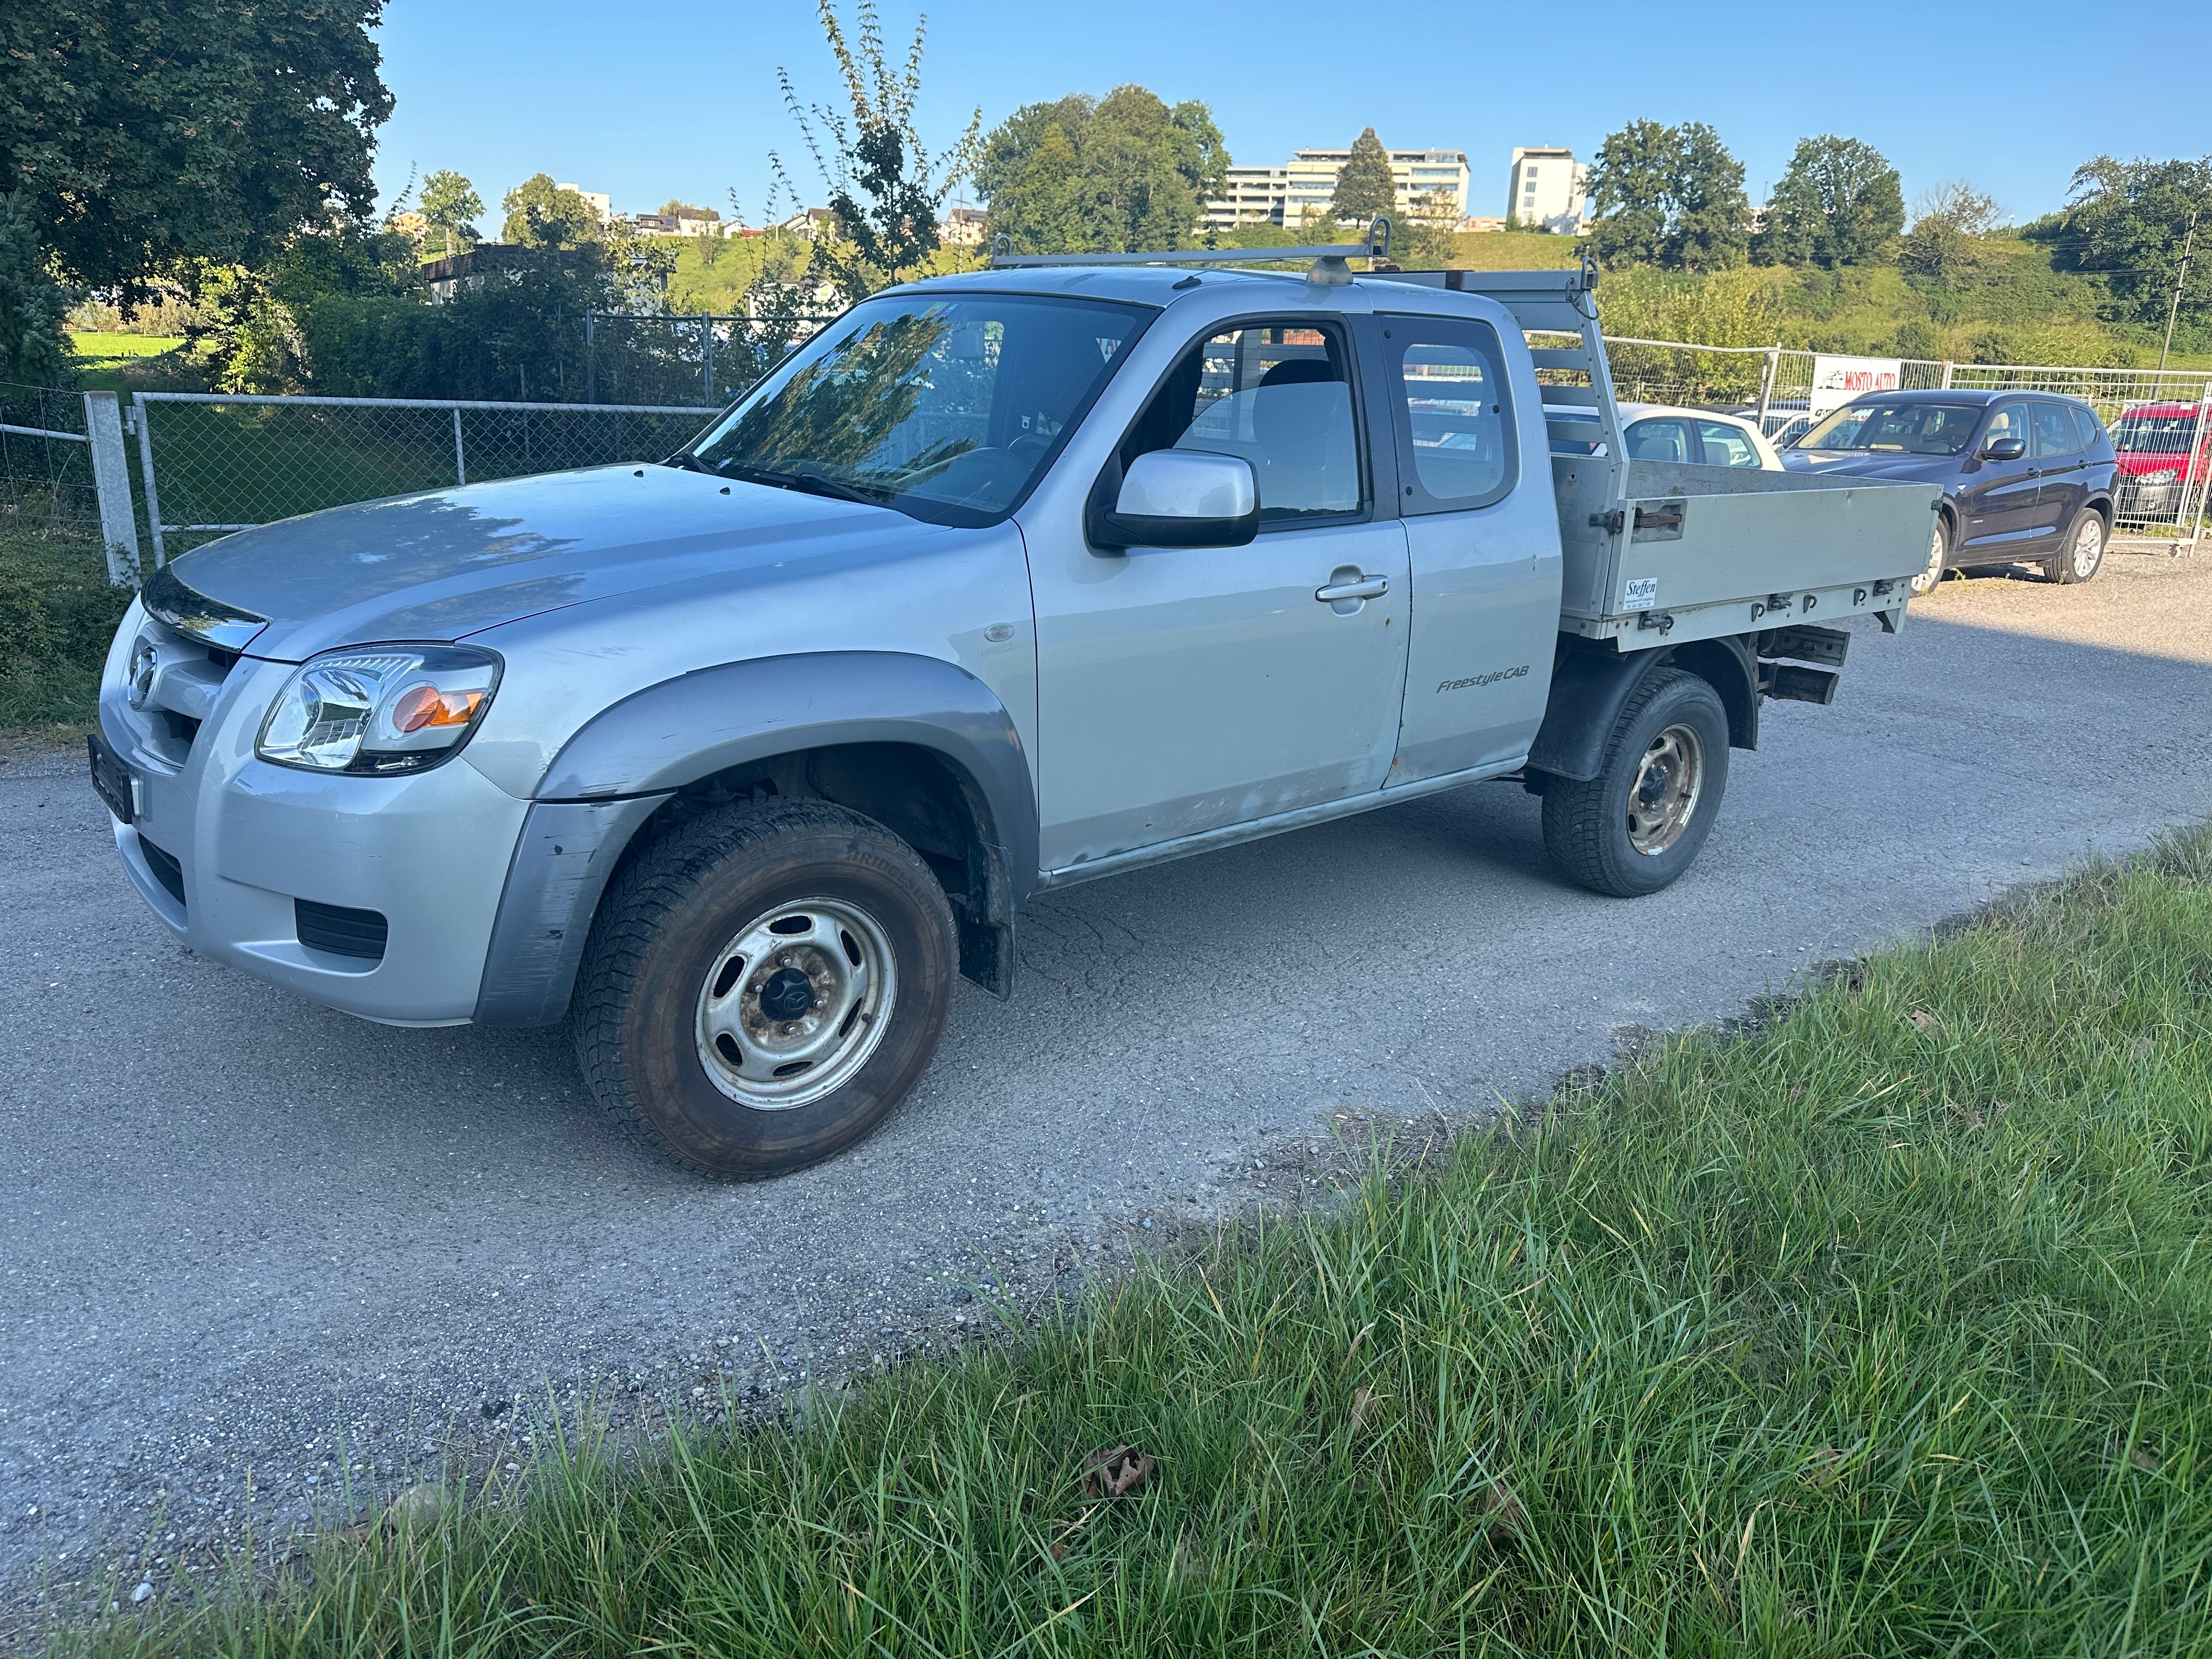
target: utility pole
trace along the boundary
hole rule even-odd
[[[2192,210],[2185,244],[2185,249],[2170,308],[2159,366],[2159,387],[2160,392],[2178,315],[2178,311],[2193,252],[2193,240],[2198,220],[2198,212]]]

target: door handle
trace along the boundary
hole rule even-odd
[[[1314,596],[1318,602],[1331,603],[1380,598],[1388,592],[1387,576],[1360,574],[1350,579],[1333,581],[1316,589]]]

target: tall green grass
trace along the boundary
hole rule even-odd
[[[27,728],[67,736],[96,720],[99,673],[112,635],[132,596],[130,590],[110,585],[105,554],[96,535],[77,530],[0,522],[0,733]]]
[[[902,1368],[787,1425],[691,1432],[664,1458],[623,1473],[604,1446],[571,1441],[530,1473],[526,1496],[453,1502],[438,1525],[329,1543],[298,1577],[79,1635],[97,1653],[1334,1654],[2149,1656],[2212,1651],[2212,835],[2192,833],[2133,868],[2100,867],[1950,936],[1883,953],[1746,1034],[1683,1036],[1516,1131],[1479,1133],[1431,1175],[1366,1182],[1338,1218],[1255,1222],[1191,1260],[1157,1261],[1017,1340]],[[1124,1443],[1158,1460],[1150,1479],[1118,1500],[1085,1493],[1086,1455]]]

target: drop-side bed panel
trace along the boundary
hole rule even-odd
[[[1569,631],[1594,638],[1663,629],[1674,638],[1711,636],[1807,617],[1902,610],[1910,579],[1925,568],[1937,487],[1750,470],[1632,461],[1619,523],[1566,538],[1568,611],[1562,623]]]

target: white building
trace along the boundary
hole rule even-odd
[[[611,223],[613,217],[611,194],[588,191],[574,183],[556,181],[556,191],[572,192],[582,198],[591,207],[599,222],[604,226]]]
[[[1308,214],[1327,214],[1334,198],[1337,175],[1351,155],[1348,148],[1297,149],[1290,161],[1278,167],[1231,167],[1223,196],[1206,204],[1206,225],[1218,229],[1258,222],[1295,228]],[[1418,200],[1425,210],[1455,222],[1467,213],[1472,174],[1464,152],[1425,149],[1389,151],[1398,215],[1412,212]]]
[[[1512,150],[1507,216],[1522,227],[1568,235],[1581,234],[1585,206],[1586,167],[1576,161],[1571,149],[1555,147],[1516,147]]]

